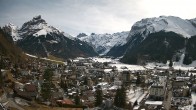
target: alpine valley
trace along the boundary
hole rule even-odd
[[[88,57],[101,55],[113,57],[121,57],[120,61],[124,63],[135,64],[144,64],[147,62],[158,62],[165,63],[169,60],[176,61],[183,60],[183,64],[191,64],[196,58],[196,19],[192,19],[188,20],[173,16],[163,16],[151,18],[146,18],[139,21],[134,24],[129,32],[128,31],[113,33],[115,34],[98,34],[92,33],[91,35],[87,35],[84,33],[80,33],[77,37],[73,37],[70,35],[61,31],[54,27],[47,24],[45,20],[40,17],[42,16],[37,16],[30,20],[25,23],[19,28],[11,23],[1,28],[1,32],[2,31],[7,34],[7,39],[14,44],[22,49],[26,53],[34,55],[43,57],[47,57],[52,56],[64,59],[79,57]]]
[[[194,51],[196,51],[196,46],[195,48],[196,40],[196,19],[185,20],[178,17],[170,16],[161,16],[157,18],[156,17],[143,19],[135,23],[132,27],[129,33],[124,32],[122,33],[118,33],[118,37],[115,38],[116,41],[120,41],[115,44],[113,44],[113,47],[109,48],[109,51],[106,49],[108,52],[104,52],[106,56],[121,57],[121,62],[132,64],[144,64],[147,62],[157,62],[166,63],[168,59],[169,60],[177,61],[182,60],[184,64],[188,64],[192,63],[193,60],[196,60],[196,55]],[[96,48],[96,50],[98,46],[98,51],[96,52],[99,52],[100,47],[105,49],[106,48],[108,48],[102,40],[106,42],[105,39],[108,40],[111,36],[115,36],[117,34],[111,35],[105,34],[103,35],[95,35],[87,36],[84,38],[80,38],[80,39],[88,42]],[[107,44],[112,44],[114,40],[112,39],[108,41],[107,40]],[[98,39],[100,40],[95,40]]]

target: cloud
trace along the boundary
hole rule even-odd
[[[41,15],[47,21],[49,25],[52,25],[64,31],[73,35],[76,35],[81,32],[84,32],[89,34],[93,32],[98,33],[112,33],[122,31],[129,31],[134,23],[135,22],[143,18],[156,17],[162,15],[169,15],[178,16],[187,19],[194,18],[196,14],[196,8],[194,5],[196,2],[195,0],[57,0],[46,0],[48,1],[42,0],[0,0],[0,12],[2,17],[0,17],[0,24],[1,26],[11,22],[19,26],[20,26],[25,22],[31,19],[37,15]]]

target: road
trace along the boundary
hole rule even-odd
[[[168,81],[167,87],[164,100],[163,104],[166,110],[170,110],[171,106],[172,90],[171,87],[172,89],[171,81]]]

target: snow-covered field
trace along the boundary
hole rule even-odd
[[[142,66],[138,65],[134,65],[124,64],[120,62],[116,59],[106,58],[100,58],[96,57],[92,59],[94,60],[92,61],[104,63],[105,62],[109,62],[110,63],[109,66],[115,67],[113,66],[118,67],[116,68],[120,71],[127,70],[144,70],[146,69]]]
[[[99,62],[109,62],[112,64],[108,64],[113,67],[114,66],[116,66],[119,71],[122,71],[127,69],[128,70],[139,70],[154,69],[155,67],[159,69],[169,69],[169,60],[166,64],[153,62],[149,63],[148,62],[145,66],[137,65],[124,64],[115,59],[107,58],[100,58],[96,57],[92,58],[94,60],[92,61]],[[173,62],[173,68],[176,70],[180,70],[178,69],[185,70],[193,70],[196,66],[196,61],[193,61],[192,64],[188,65],[186,65],[182,64],[182,63],[181,59],[179,62]]]
[[[144,70],[146,69],[142,66],[138,65],[132,65],[119,63],[117,64],[110,64],[110,66],[115,67],[113,66],[118,67],[116,68],[120,71],[127,70],[133,70],[131,71],[136,70]]]
[[[100,63],[109,62],[117,63],[118,62],[110,58],[103,58],[93,57],[92,60],[96,62],[102,62]]]

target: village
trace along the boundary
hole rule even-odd
[[[192,70],[177,70],[172,67],[172,64],[168,65],[168,69],[162,69],[157,67],[151,68],[138,69],[134,68],[131,70],[125,66],[120,66],[120,69],[113,65],[117,62],[103,61],[98,61],[93,58],[82,58],[70,59],[62,63],[49,61],[38,58],[29,58],[27,64],[22,64],[14,65],[7,59],[1,57],[1,61],[0,96],[0,108],[4,110],[24,110],[40,108],[43,106],[49,107],[68,108],[74,108],[74,110],[146,110],[195,110],[195,102],[196,80],[195,75],[196,71]]]

